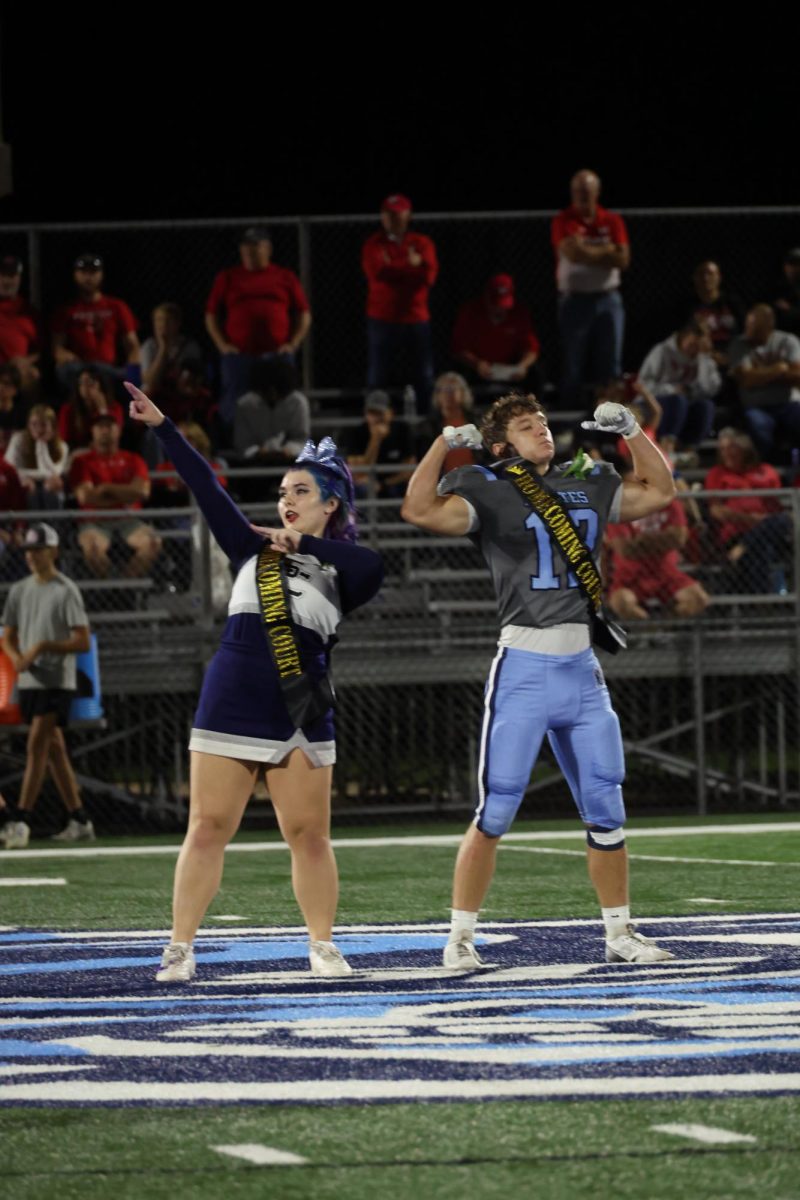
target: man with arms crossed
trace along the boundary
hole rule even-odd
[[[492,575],[503,629],[486,688],[479,771],[479,805],[461,846],[455,868],[451,933],[443,958],[446,968],[469,969],[483,965],[473,944],[477,917],[493,876],[499,839],[510,829],[546,733],[587,830],[589,876],[600,903],[605,929],[606,961],[653,962],[673,957],[636,931],[630,920],[627,856],[623,831],[625,815],[621,789],[625,763],[619,725],[597,660],[591,648],[588,603],[553,546],[548,529],[506,475],[506,467],[520,463],[556,493],[594,557],[599,555],[606,522],[639,519],[668,505],[675,490],[669,466],[626,407],[609,401],[599,405],[588,427],[626,437],[635,470],[624,484],[610,465],[585,461],[585,467],[567,476],[564,467],[553,467],[554,445],[545,412],[533,396],[511,394],[496,401],[483,419],[480,433],[472,426],[446,430],[432,445],[411,478],[401,515],[412,524],[447,536],[471,535],[480,547]],[[437,484],[444,457],[456,440],[478,448],[482,440],[497,461],[489,468],[475,465],[458,468]]]
[[[30,575],[11,587],[3,615],[3,647],[18,673],[19,704],[25,722],[29,724],[25,770],[17,809],[8,815],[2,834],[7,849],[25,848],[29,841],[31,816],[41,790],[48,766],[68,814],[67,826],[55,839],[62,841],[94,840],[94,829],[83,807],[64,736],[71,701],[76,694],[76,656],[90,648],[89,622],[79,588],[55,567],[60,539],[55,529],[43,522],[29,526],[23,544]]]

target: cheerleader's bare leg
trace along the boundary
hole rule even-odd
[[[338,900],[338,873],[330,838],[330,801],[332,774],[332,766],[312,767],[302,750],[298,748],[293,750],[280,766],[266,768],[267,785],[278,820],[281,832],[291,851],[293,889],[312,941],[330,942]]]
[[[258,765],[236,759],[193,751],[191,755],[190,810],[188,829],[177,862],[174,882],[172,942],[192,943],[208,907],[218,890],[222,875],[225,847],[235,834],[254,788]]]

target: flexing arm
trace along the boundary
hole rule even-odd
[[[631,454],[635,477],[624,481],[620,513],[620,521],[634,520],[665,508],[675,498],[676,490],[670,466],[658,448],[640,429],[626,441]]]
[[[170,419],[165,417],[146,395],[132,384],[126,382],[125,386],[131,396],[130,414],[131,418],[152,426],[167,451],[167,456],[193,494],[214,536],[229,559],[236,564],[257,553],[263,544],[263,538],[253,530],[245,517],[219,483],[212,467],[186,440]]]
[[[470,509],[465,501],[457,495],[438,496],[437,488],[442,468],[449,449],[444,437],[440,435],[433,443],[411,477],[401,509],[401,517],[411,524],[429,531],[452,536],[461,536],[469,533],[471,521]]]

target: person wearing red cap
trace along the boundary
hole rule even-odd
[[[38,361],[40,336],[38,315],[26,299],[19,294],[23,271],[23,262],[13,254],[0,257],[0,364],[12,364],[19,372],[22,391],[28,391],[34,388],[39,379]]]
[[[574,175],[570,184],[571,204],[552,219],[551,237],[556,259],[556,277],[559,296],[559,323],[563,352],[562,401],[573,404],[579,401],[583,386],[606,383],[622,375],[622,351],[625,316],[623,303],[619,290],[622,272],[630,265],[630,250],[628,234],[623,218],[598,205],[602,182],[592,170],[581,170]]]
[[[438,275],[438,262],[434,243],[429,237],[409,230],[412,208],[411,201],[400,193],[385,197],[381,207],[381,229],[368,237],[362,248],[362,267],[368,283],[367,302],[368,367],[367,384],[370,389],[382,388],[394,382],[406,383],[408,378],[395,380],[392,376],[395,360],[402,353],[410,360],[411,380],[423,408],[427,407],[433,384],[433,361],[430,326],[429,293]]]
[[[240,264],[220,271],[215,278],[206,306],[205,323],[207,331],[219,352],[222,389],[220,416],[226,426],[233,426],[238,399],[250,390],[250,374],[257,359],[285,355],[292,364],[311,324],[310,306],[300,281],[293,271],[272,262],[272,239],[267,228],[255,226],[242,231],[239,244]]]
[[[514,279],[510,274],[498,273],[489,279],[482,295],[461,305],[454,329],[451,348],[454,357],[467,366],[470,373],[483,381],[524,381],[535,393],[540,390],[539,372],[534,369],[540,353],[540,343],[533,326],[529,309],[516,301]]]

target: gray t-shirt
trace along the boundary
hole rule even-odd
[[[501,624],[545,628],[566,624],[589,624],[588,604],[552,542],[546,526],[531,509],[511,482],[503,477],[500,463],[492,469],[480,466],[463,466],[449,473],[439,484],[439,494],[457,494],[467,501],[474,514],[470,535],[479,547],[489,567],[497,599]],[[557,492],[598,566],[606,523],[618,520],[621,501],[621,480],[611,465],[598,462],[585,480],[563,475],[567,465],[552,468],[543,479],[551,491]],[[522,461],[514,458],[501,465]]]
[[[3,615],[3,626],[17,627],[20,650],[24,652],[40,640],[61,641],[68,639],[73,628],[89,624],[81,593],[75,583],[58,572],[55,578],[45,583],[39,583],[33,575],[14,584],[9,591]],[[46,653],[37,658],[30,668],[19,676],[18,685],[20,689],[39,689],[50,688],[74,690],[76,686],[76,654]]]
[[[800,339],[790,333],[774,330],[763,345],[754,344],[743,336],[736,338],[729,346],[729,366],[731,371],[740,366],[749,367],[769,366],[781,361],[791,364],[800,363]],[[740,385],[740,393],[743,404],[747,406],[772,407],[787,403],[800,401],[800,388],[785,382],[777,381],[766,386],[749,388]]]

